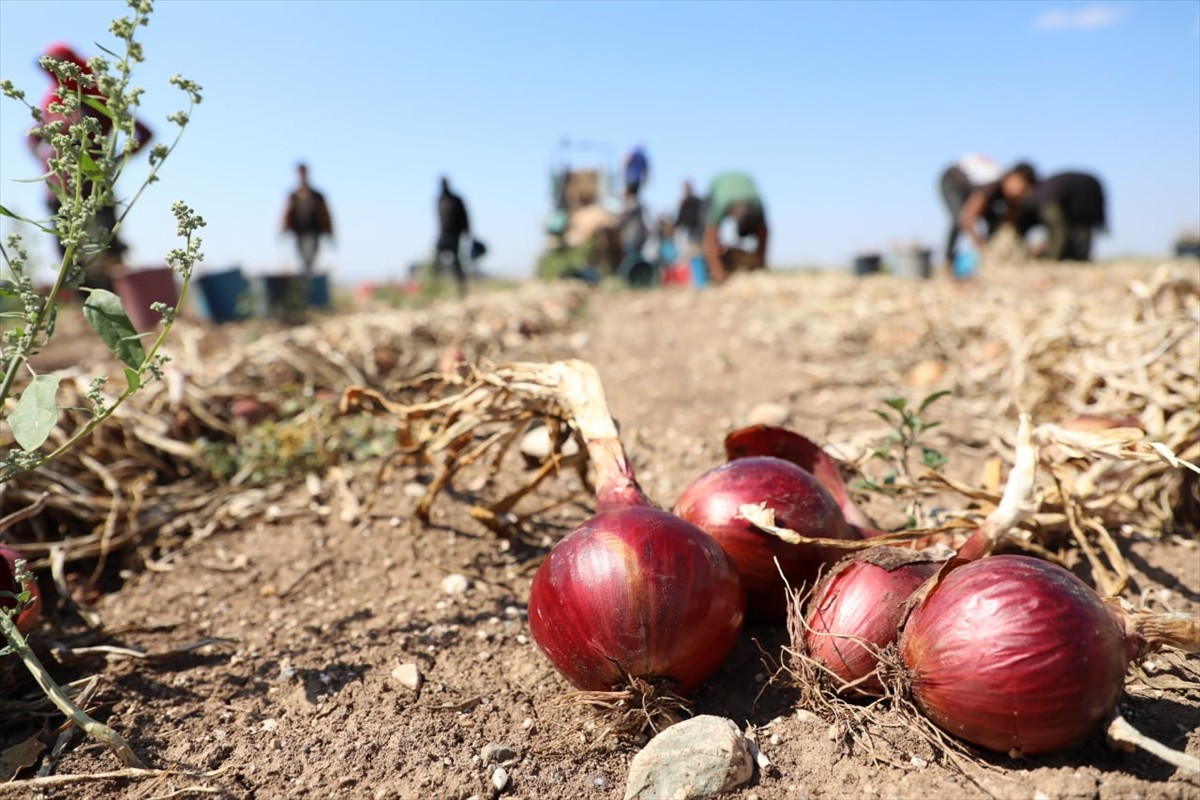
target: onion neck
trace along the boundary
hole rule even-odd
[[[588,453],[596,472],[597,513],[605,513],[635,506],[647,506],[652,505],[637,482],[619,439],[607,439],[591,440],[587,441]]]
[[[578,359],[554,363],[559,390],[559,400],[586,443],[589,457],[596,471],[597,513],[603,513],[629,507],[651,505],[638,484],[619,438],[598,373],[590,363]]]

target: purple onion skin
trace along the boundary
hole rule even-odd
[[[940,564],[929,561],[912,561],[889,569],[866,560],[871,551],[865,551],[857,557],[844,561],[816,586],[807,613],[804,647],[807,654],[847,684],[864,679],[853,688],[852,693],[864,695],[881,695],[884,687],[877,676],[871,675],[877,668],[876,652],[896,641],[908,600],[915,590],[938,571]],[[875,652],[862,645],[859,640],[872,643]],[[882,551],[897,548],[878,548]]]
[[[901,640],[901,651],[917,704],[939,727],[973,744],[994,751],[1034,755],[1062,749],[1080,741],[1111,714],[1121,694],[1127,662],[1124,633],[1099,597],[1078,578],[1056,565],[1027,556],[999,554],[954,568],[909,616]]]
[[[740,505],[764,503],[775,512],[775,523],[805,536],[848,540],[861,538],[847,521],[829,493],[811,474],[792,463],[775,457],[747,457],[731,461],[701,475],[686,488],[675,505],[674,513],[705,531],[721,545],[740,573],[746,593],[750,618],[773,620],[786,616],[787,607],[786,585],[797,591],[803,584],[812,585],[821,567],[838,561],[843,552],[807,545],[789,544],[768,533],[764,533],[739,516]],[[779,574],[780,567],[787,578],[787,585]]]
[[[684,693],[698,685],[718,667],[738,639],[745,611],[745,600],[738,574],[720,547],[702,531],[672,515],[646,504],[601,513],[580,526],[553,548],[534,576],[528,610],[532,637],[560,673],[579,690],[608,691],[626,684],[629,678],[671,678]]]

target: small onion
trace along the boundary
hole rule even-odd
[[[674,513],[710,534],[732,560],[742,578],[750,613],[761,618],[781,618],[787,611],[787,584],[794,588],[814,582],[821,567],[840,558],[842,552],[808,544],[792,544],[760,529],[741,515],[741,506],[763,503],[773,511],[776,524],[809,538],[851,540],[860,538],[856,530],[848,524],[831,496],[811,474],[790,462],[775,457],[747,457],[728,462],[700,476],[687,487],[675,504]]]
[[[939,569],[936,557],[925,551],[904,550],[892,547],[878,547],[864,551],[842,561],[818,583],[809,602],[802,639],[805,654],[837,676],[843,684],[853,684],[853,694],[877,695],[882,693],[884,686],[875,674],[878,652],[896,641],[909,596]]]
[[[1126,666],[1138,647],[1128,642],[1120,619],[1089,587],[1065,569],[1033,557],[1001,554],[951,569],[913,608],[902,632],[901,653],[917,705],[941,728],[984,749],[1030,755],[1062,749],[1080,740],[1111,714],[1122,691]]]
[[[795,464],[809,473],[828,491],[848,522],[853,526],[863,529],[863,538],[869,538],[873,535],[881,535],[862,511],[853,503],[842,475],[840,464],[813,441],[788,429],[764,425],[756,425],[736,430],[727,435],[724,442],[728,461],[743,458],[765,456],[777,457]]]
[[[576,687],[586,690],[609,690],[624,684],[630,678],[670,678],[686,693],[714,672],[737,640],[743,618],[744,600],[738,576],[719,546],[703,532],[672,515],[649,506],[635,506],[600,514],[584,523],[555,546],[534,576],[529,605],[529,622],[534,639],[556,668]]]
[[[13,595],[19,594],[23,590],[31,591],[33,604],[15,617],[16,628],[24,635],[29,633],[35,626],[40,616],[41,601],[40,594],[36,580],[27,580],[22,589],[18,588],[15,578],[17,560],[24,558],[21,554],[9,548],[0,547],[0,592],[7,592]],[[0,596],[0,609],[12,609],[17,605],[12,597]]]

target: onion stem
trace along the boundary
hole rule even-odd
[[[1132,725],[1117,713],[1107,729],[1108,739],[1113,743],[1139,747],[1188,774],[1200,774],[1200,757],[1180,752],[1168,747],[1136,730]]]

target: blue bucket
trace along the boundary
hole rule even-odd
[[[328,309],[331,305],[331,297],[328,276],[325,274],[314,274],[309,278],[308,289],[308,306],[315,308]]]
[[[246,302],[249,283],[240,269],[235,267],[224,271],[204,274],[197,277],[196,282],[200,289],[199,296],[207,316],[214,324],[245,319],[249,316],[249,309]]]

